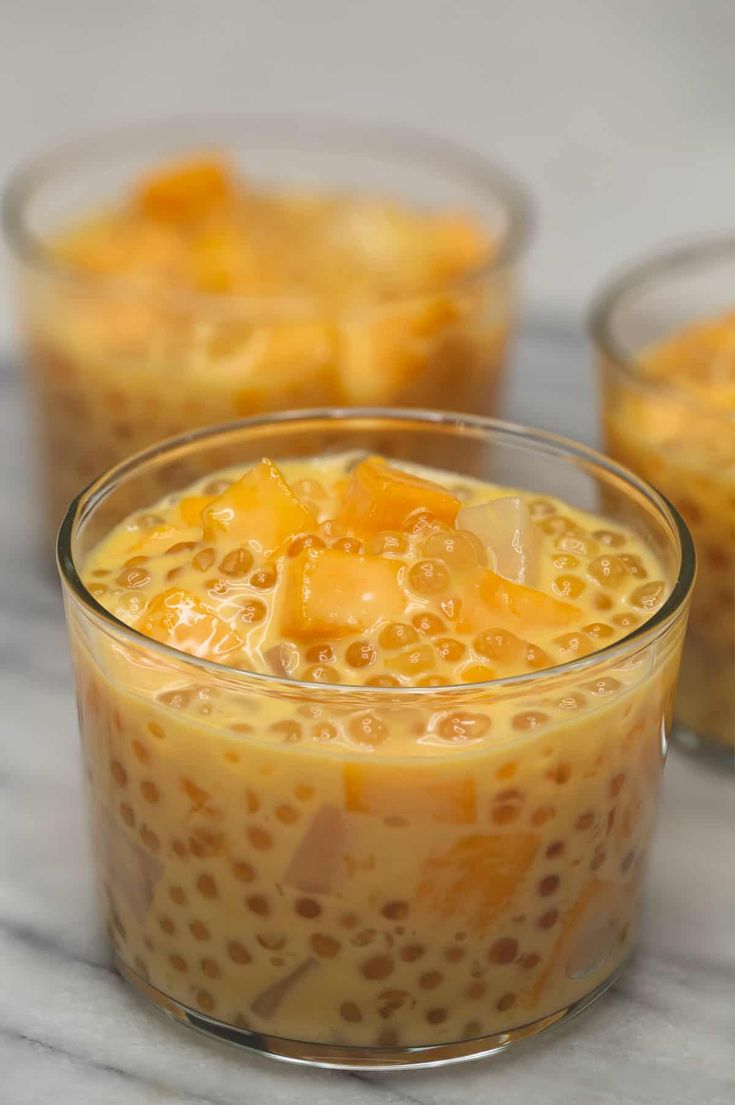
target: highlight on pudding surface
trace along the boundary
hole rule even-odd
[[[605,426],[610,452],[660,488],[680,510],[694,535],[698,557],[698,579],[694,592],[677,709],[678,718],[695,733],[727,750],[735,747],[735,313],[729,313],[721,317],[697,321],[636,352],[631,376],[619,376],[613,363],[605,366]]]
[[[380,151],[364,181],[330,182],[331,163],[301,179],[295,149],[292,184],[277,165],[272,182],[255,148],[252,169],[210,148],[147,168],[118,195],[104,197],[65,221],[55,218],[37,247],[43,266],[21,269],[21,306],[37,413],[49,528],[55,531],[70,499],[99,472],[150,443],[189,429],[273,410],[324,405],[431,406],[486,413],[495,411],[512,311],[513,260],[504,256],[505,239],[516,232],[511,212],[494,221],[457,188],[424,203],[407,195],[395,166],[380,173]],[[443,165],[423,167],[425,175],[441,177]]]
[[[541,1030],[605,989],[632,946],[683,629],[681,617],[651,639],[631,640],[666,602],[675,581],[652,536],[556,499],[455,474],[355,451],[217,470],[153,503],[143,502],[88,550],[79,569],[89,594],[119,621],[105,621],[66,594],[104,911],[118,966],[155,1003],[206,1028],[217,1021],[246,1045],[330,1061],[351,1062],[364,1047],[383,1062],[411,1062],[409,1047],[448,1048],[436,1057],[480,1052]]]

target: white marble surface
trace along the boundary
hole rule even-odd
[[[636,959],[606,999],[570,1026],[502,1058],[436,1072],[378,1075],[306,1072],[249,1057],[201,1040],[182,1027],[168,1023],[133,996],[113,972],[94,923],[78,759],[76,722],[58,588],[35,552],[27,503],[26,436],[18,382],[8,366],[0,372],[0,921],[0,1105],[278,1105],[295,1100],[310,1105],[448,1105],[500,1101],[508,1105],[731,1105],[735,1098],[735,867],[735,789],[732,778],[673,753],[666,768],[663,805],[650,872],[647,910],[642,943]],[[583,343],[563,327],[537,324],[523,335],[510,405],[513,416],[594,437],[592,394]]]

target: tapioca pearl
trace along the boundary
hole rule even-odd
[[[147,826],[143,825],[140,832],[141,838],[145,846],[152,852],[158,852],[161,846],[159,838],[156,833]]]
[[[314,797],[315,793],[314,787],[308,784],[300,783],[294,789],[294,797],[298,800],[304,802],[308,802]]]
[[[363,962],[361,967],[361,971],[364,977],[370,980],[381,980],[387,978],[393,973],[395,966],[393,959],[391,957],[383,955],[377,955]]]
[[[614,635],[614,629],[608,624],[597,621],[589,624],[583,627],[583,631],[593,640],[597,642],[608,639]]]
[[[485,996],[487,989],[486,984],[480,980],[476,980],[470,985],[466,991],[466,995],[469,999],[478,1000]]]
[[[168,707],[177,710],[183,709],[191,703],[193,695],[191,691],[186,689],[176,689],[169,691],[161,692],[156,697],[159,702]]]
[[[110,772],[115,783],[119,786],[123,788],[127,786],[127,772],[119,760],[112,760],[110,763]]]
[[[630,613],[624,613],[616,615],[611,619],[614,625],[621,628],[629,630],[637,628],[641,623],[641,619],[634,614]]]
[[[302,679],[309,682],[318,683],[341,683],[342,679],[338,670],[334,667],[330,665],[316,664],[305,668],[302,673]]]
[[[209,958],[203,958],[200,962],[200,966],[203,973],[210,978],[216,978],[220,977],[221,973],[220,967],[216,960]]]
[[[220,598],[228,593],[230,589],[230,585],[225,579],[219,578],[213,578],[205,582],[204,587],[208,593],[212,598]]]
[[[319,741],[328,742],[336,740],[339,734],[337,729],[331,722],[319,722],[311,728],[311,733],[315,740]]]
[[[364,714],[352,719],[349,725],[349,732],[352,739],[358,743],[373,747],[382,744],[388,736],[386,724],[373,714]]]
[[[626,566],[630,575],[638,579],[648,579],[648,574],[640,557],[633,554],[620,554],[620,558]]]
[[[500,1011],[507,1011],[515,1004],[516,996],[513,992],[507,992],[500,997],[496,1003],[496,1008]]]
[[[266,617],[268,610],[266,603],[257,598],[246,598],[239,604],[238,613],[240,620],[249,625],[257,625],[262,623]]]
[[[269,727],[269,731],[280,738],[285,743],[297,743],[302,739],[303,735],[302,725],[293,719],[284,719],[273,723]],[[322,681],[333,681],[331,679]]]
[[[292,558],[297,557],[304,549],[321,549],[325,548],[325,544],[321,537],[317,534],[311,533],[306,533],[298,536],[292,540],[287,549],[287,555]]]
[[[514,729],[521,731],[525,731],[534,729],[548,721],[548,715],[536,710],[526,710],[513,716],[511,724]]]
[[[556,816],[556,809],[551,805],[543,805],[535,809],[532,814],[530,819],[532,826],[539,827],[551,820]]]
[[[408,917],[410,911],[410,907],[408,902],[400,900],[394,900],[387,903],[383,906],[381,911],[382,915],[388,919],[397,921],[404,920]]]
[[[565,599],[572,599],[577,598],[583,594],[586,589],[584,581],[577,576],[565,574],[555,578],[552,585],[552,590],[558,595]]]
[[[186,858],[189,854],[189,850],[185,842],[179,839],[175,839],[172,843],[172,851],[180,858]]]
[[[359,1023],[363,1020],[361,1010],[356,1003],[351,1001],[345,1001],[339,1006],[340,1017],[349,1023]]]
[[[395,675],[385,674],[376,675],[369,678],[365,681],[365,686],[395,688],[401,686],[400,681]]]
[[[361,947],[368,946],[373,943],[377,935],[377,930],[373,928],[367,928],[358,932],[351,938],[351,942],[354,946]]]
[[[482,657],[498,662],[505,661],[510,662],[515,655],[523,648],[524,642],[509,630],[494,628],[479,633],[474,639],[472,645],[475,652]]]
[[[576,556],[565,554],[560,554],[552,558],[552,564],[557,570],[564,571],[571,571],[579,567],[580,562]]]
[[[216,557],[216,553],[214,548],[207,547],[198,551],[192,558],[191,563],[193,568],[198,571],[204,572],[209,570],[212,566]]]
[[[165,575],[165,579],[168,581],[174,580],[180,576],[183,570],[183,566],[178,566],[169,570]]]
[[[606,859],[606,852],[602,850],[595,853],[595,854],[590,862],[590,870],[593,871],[597,870],[602,866]]]
[[[253,960],[251,955],[241,942],[232,940],[227,943],[227,952],[231,961],[239,965],[247,965]]]
[[[556,637],[553,642],[564,660],[568,660],[588,655],[594,651],[594,643],[584,632],[570,632]]]
[[[406,962],[413,962],[421,958],[427,952],[423,944],[413,943],[404,946],[399,953],[401,959]]]
[[[152,804],[158,803],[160,795],[159,789],[153,781],[149,780],[145,780],[140,783],[140,788],[141,794],[144,800]]]
[[[376,1042],[378,1046],[389,1048],[393,1048],[399,1045],[399,1035],[397,1029],[390,1027],[386,1027],[381,1030],[377,1037]]]
[[[666,596],[666,584],[662,581],[652,581],[638,587],[630,594],[629,599],[631,605],[647,612],[651,612],[660,606]]]
[[[119,808],[121,818],[126,825],[131,828],[135,827],[136,820],[134,811],[130,805],[126,803],[121,803]]]
[[[586,699],[584,695],[578,692],[571,692],[560,699],[556,702],[556,706],[560,709],[565,710],[575,710],[583,708],[586,704]]]
[[[287,804],[282,804],[277,807],[275,813],[278,820],[285,825],[291,825],[297,822],[301,817],[299,810]]]
[[[487,554],[481,541],[473,534],[468,531],[461,530],[446,533],[442,532],[435,532],[429,535],[423,543],[422,553],[426,558],[443,561],[449,568],[458,571],[472,570],[487,563]]]
[[[267,932],[265,933],[260,933],[256,935],[256,940],[259,945],[265,949],[271,951],[279,951],[284,948],[287,942],[287,936],[280,933]]]
[[[175,930],[175,925],[172,919],[168,915],[164,915],[159,918],[159,926],[162,932],[168,935],[174,934]]]
[[[570,518],[557,514],[555,510],[553,515],[547,516],[541,520],[541,527],[542,531],[550,536],[559,537],[567,533],[573,534],[581,532],[578,527]]]
[[[363,549],[362,542],[356,538],[352,537],[342,537],[334,541],[332,547],[337,550],[357,555],[361,553]]]
[[[369,666],[375,663],[378,655],[374,645],[370,641],[364,640],[359,640],[351,643],[347,648],[345,652],[345,660],[348,665],[357,669],[361,669]]]
[[[181,973],[184,973],[188,971],[188,962],[180,955],[176,953],[169,955],[168,960],[171,966],[177,971]]]
[[[465,1023],[463,1030],[463,1036],[468,1039],[472,1039],[478,1037],[482,1034],[482,1025],[480,1021],[476,1020],[472,1020]]]
[[[529,953],[523,956],[522,956],[519,962],[522,967],[527,970],[532,970],[540,963],[541,957],[536,953]]]
[[[466,645],[462,642],[454,638],[439,638],[434,643],[436,649],[441,659],[448,663],[452,663],[461,659],[466,653]]]
[[[269,903],[266,897],[259,894],[247,896],[245,903],[248,909],[255,914],[259,916],[267,916],[270,911]]]
[[[278,573],[276,568],[271,565],[267,565],[252,572],[249,578],[250,584],[260,590],[269,590],[275,586],[278,580]]]
[[[99,598],[106,593],[108,589],[106,585],[101,583],[93,583],[88,585],[88,589],[91,594],[95,597]]]
[[[572,767],[567,763],[559,763],[548,769],[545,776],[558,785],[563,785],[568,782],[572,775]]]
[[[216,883],[214,879],[211,875],[205,873],[198,876],[196,883],[197,890],[204,898],[214,898],[218,896],[218,891]]]
[[[359,918],[357,914],[350,912],[346,912],[341,915],[339,919],[339,923],[348,930],[356,927],[359,922]]]
[[[587,568],[588,575],[601,586],[613,590],[619,590],[631,576],[626,565],[620,556],[609,554],[602,554],[590,562]]]
[[[305,653],[305,658],[308,663],[315,664],[332,664],[336,659],[336,651],[334,645],[328,642],[323,642],[309,647]]]
[[[457,711],[444,716],[439,722],[437,729],[438,734],[442,739],[459,742],[483,737],[491,729],[491,722],[489,718],[483,715],[461,711]]]
[[[185,890],[180,885],[176,884],[169,887],[168,891],[170,899],[176,904],[182,906],[187,903],[187,896]]]
[[[502,825],[507,824],[519,817],[520,813],[519,805],[506,803],[495,807],[490,814],[493,822],[498,825]]]
[[[151,581],[151,574],[141,568],[129,567],[122,570],[116,578],[116,581],[119,585],[128,589],[137,589],[147,586]]]
[[[196,994],[196,1001],[198,1008],[208,1013],[213,1011],[215,1008],[215,1001],[210,992],[202,988],[199,988]]]
[[[151,755],[148,749],[138,740],[133,740],[131,744],[131,748],[136,759],[142,764],[150,763]]]
[[[448,1014],[446,1009],[441,1007],[434,1007],[436,1008],[429,1009],[426,1014],[426,1018],[427,1022],[433,1025],[437,1025],[443,1023],[447,1018]]]
[[[418,640],[418,634],[416,630],[413,626],[403,623],[396,623],[387,624],[382,630],[378,638],[379,644],[382,648],[388,651],[393,651],[398,650],[408,645],[412,644]]]
[[[595,821],[595,815],[593,811],[588,811],[578,817],[576,823],[576,829],[583,831],[592,827]]]
[[[552,927],[556,924],[559,915],[557,909],[551,909],[540,916],[537,921],[538,927],[542,929],[548,929]]]
[[[545,852],[546,857],[550,859],[557,858],[564,852],[565,846],[563,841],[557,840],[548,845]]]
[[[517,774],[518,768],[518,764],[514,761],[510,761],[496,770],[495,775],[497,780],[502,781],[509,780]]]
[[[246,788],[245,793],[245,803],[247,811],[250,814],[256,813],[260,808],[260,801],[258,795],[250,788]]]
[[[465,957],[466,953],[465,949],[463,947],[456,945],[451,945],[444,950],[444,958],[451,963],[456,963],[461,961]]]
[[[601,592],[593,596],[592,603],[595,609],[601,612],[606,612],[612,609],[614,605],[613,599],[608,595],[602,592]]]
[[[422,676],[416,681],[416,685],[420,687],[438,687],[451,685],[450,679],[440,674],[433,673],[435,674],[427,674]]]
[[[207,927],[202,921],[197,919],[190,923],[189,928],[192,935],[197,941],[204,941],[210,938],[209,930]]]
[[[256,850],[263,851],[270,849],[272,845],[272,839],[270,833],[260,826],[250,826],[247,830],[247,837],[251,844]]]
[[[413,627],[421,633],[430,636],[438,636],[444,633],[446,629],[444,621],[436,615],[428,611],[424,611],[413,616],[412,621]]]
[[[442,973],[436,970],[430,970],[421,974],[418,980],[418,984],[421,989],[430,990],[437,988],[444,981],[444,977]]]
[[[560,879],[558,875],[554,874],[550,874],[542,878],[539,882],[537,888],[539,893],[542,897],[546,897],[552,895],[558,890],[560,883]]]
[[[502,937],[493,943],[488,954],[490,961],[495,964],[501,964],[505,965],[513,962],[517,957],[519,949],[518,941],[512,937]]]
[[[564,533],[556,540],[556,547],[562,552],[586,559],[590,559],[596,556],[599,551],[599,544],[594,538],[580,530]]]
[[[322,911],[321,905],[315,900],[311,898],[301,898],[295,904],[295,910],[298,915],[306,919],[314,919],[321,915]]]
[[[164,729],[157,721],[149,721],[147,725],[148,732],[157,739],[164,739],[166,734]]]
[[[456,673],[460,681],[467,684],[486,682],[495,678],[496,672],[494,668],[486,664],[467,664]]]
[[[322,958],[334,958],[339,953],[341,946],[340,941],[333,937],[325,934],[315,933],[310,939],[310,945],[315,954]]]
[[[620,548],[624,546],[626,542],[626,537],[621,533],[605,529],[594,531],[593,536],[599,543],[611,548]]]
[[[387,666],[401,675],[409,677],[416,676],[430,671],[435,667],[436,659],[434,648],[430,645],[425,643],[416,645],[394,655],[387,660]]]
[[[612,677],[603,677],[587,685],[589,692],[598,697],[605,697],[613,694],[620,689],[621,685],[619,681]]]

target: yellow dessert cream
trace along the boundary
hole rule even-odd
[[[603,989],[631,948],[657,794],[683,625],[626,650],[622,643],[663,607],[677,582],[653,546],[625,525],[552,498],[429,468],[353,452],[217,471],[123,519],[89,551],[79,569],[88,594],[118,621],[122,634],[99,629],[68,605],[104,910],[118,962],[129,978],[176,1015],[240,1032],[242,1042],[301,1057],[408,1056],[410,1048],[437,1049],[436,1057],[487,1050],[552,1023]]]

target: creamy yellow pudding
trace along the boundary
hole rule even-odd
[[[682,721],[696,733],[731,752],[735,747],[735,314],[698,322],[639,352],[635,377],[628,380],[611,376],[606,387],[605,422],[609,452],[659,487],[681,511],[694,536],[698,557],[698,575],[685,650],[677,712]]]
[[[603,651],[641,626],[663,605],[674,584],[651,545],[625,526],[551,498],[355,453],[218,472],[125,518],[89,552],[80,568],[89,595],[138,634],[117,637],[69,611],[104,908],[119,965],[152,998],[179,1016],[193,1013],[249,1033],[344,1048],[403,1049],[484,1038],[549,1023],[605,986],[632,946],[645,853],[652,824],[681,636],[678,630],[652,648]],[[581,658],[577,675],[549,670]]]

